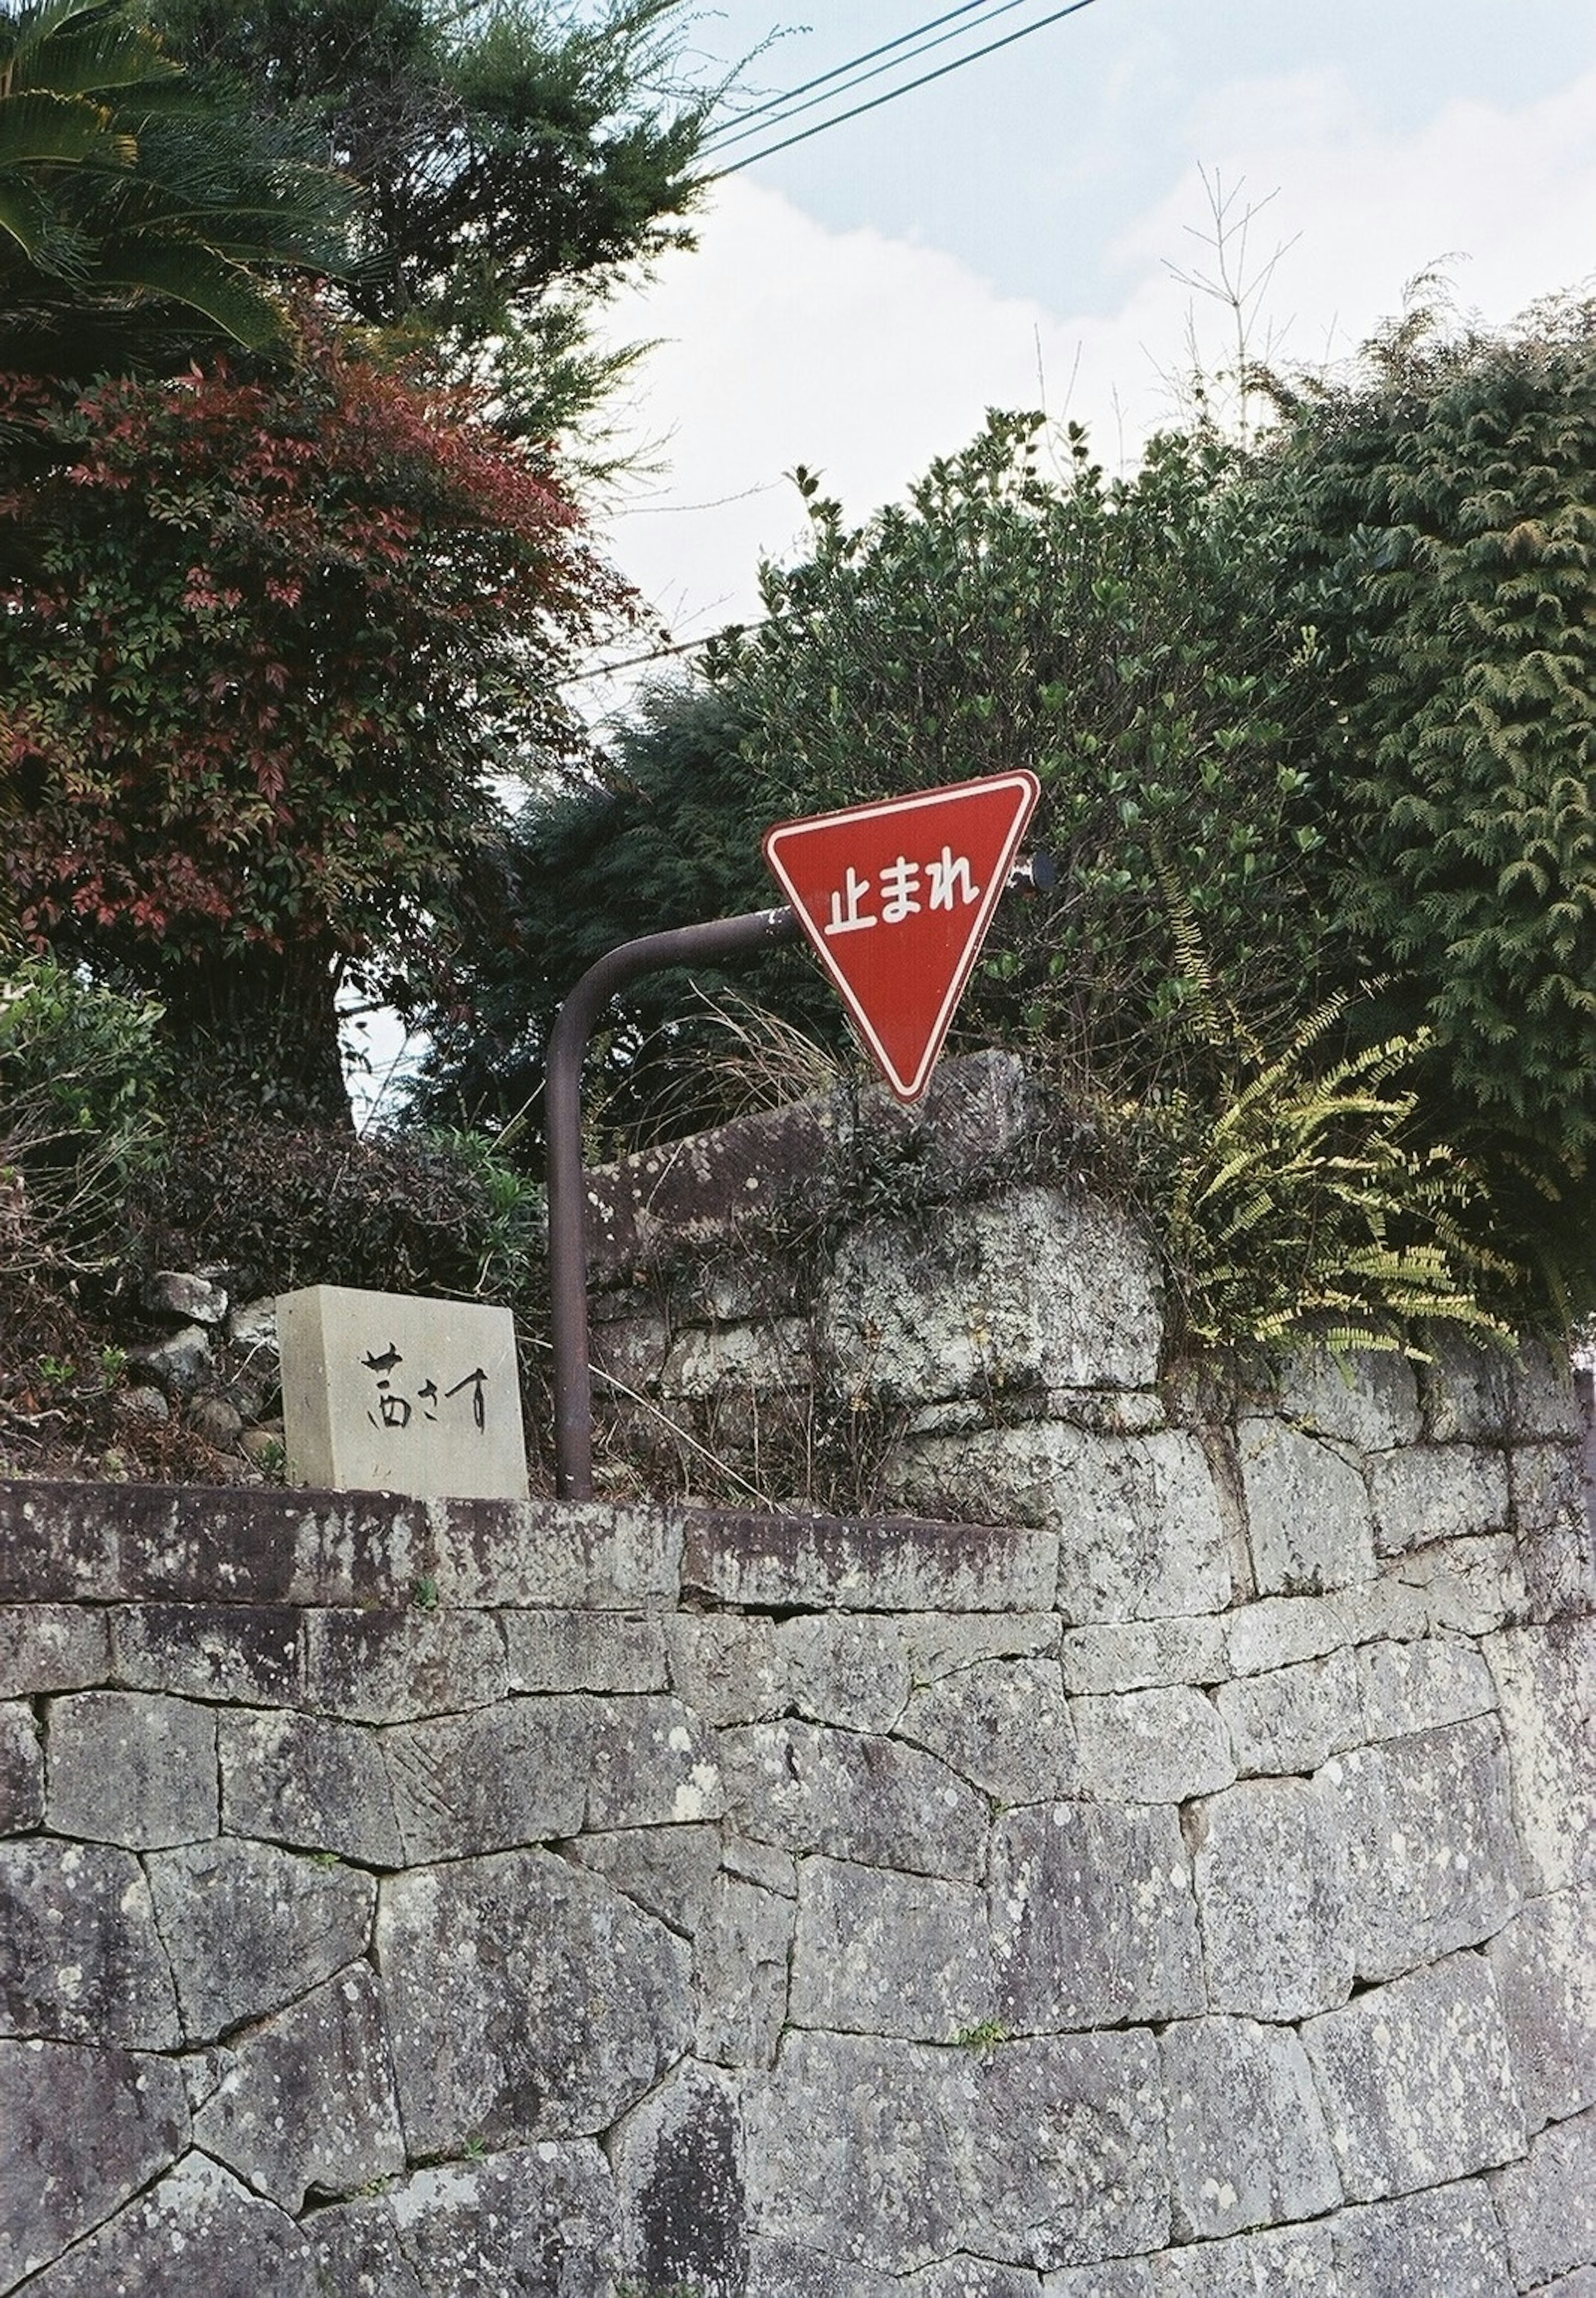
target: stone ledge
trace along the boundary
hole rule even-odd
[[[682,1572],[685,1594],[750,1608],[951,1612],[1038,1612],[1052,1608],[1057,1551],[1056,1535],[1045,1530],[944,1523],[908,1517],[860,1520],[819,1517],[773,1517],[705,1510],[688,1517]]]

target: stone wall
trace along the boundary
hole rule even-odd
[[[46,2298],[195,2292],[206,2298],[1593,2298],[1596,2273],[1596,1632],[1573,1386],[1551,1357],[1300,1361],[1275,1393],[1228,1398],[1161,1368],[1157,1284],[1137,1237],[1090,1203],[991,1159],[988,1193],[943,1216],[872,1211],[831,1233],[786,1302],[706,1215],[692,1322],[669,1323],[682,1259],[638,1249],[660,1174],[611,1177],[612,1239],[631,1223],[633,1324],[698,1376],[759,1411],[760,1333],[790,1316],[779,1367],[885,1414],[881,1475],[922,1516],[865,1520],[603,1502],[581,1507],[17,1484],[0,1491],[0,2286]],[[1003,1135],[1007,1073],[986,1068],[963,1105]]]

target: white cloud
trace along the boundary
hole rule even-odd
[[[797,498],[781,476],[799,461],[819,469],[855,517],[898,493],[932,459],[968,442],[988,407],[1036,405],[1044,376],[1048,410],[1088,419],[1100,456],[1112,463],[1170,410],[1159,370],[1180,367],[1190,294],[1170,276],[1163,259],[1201,255],[1186,232],[1206,214],[1197,161],[1274,202],[1257,228],[1262,248],[1300,233],[1270,293],[1274,316],[1292,320],[1285,355],[1306,363],[1349,348],[1399,305],[1406,278],[1440,256],[1467,256],[1451,267],[1462,301],[1500,322],[1541,294],[1580,282],[1596,260],[1596,74],[1515,110],[1456,101],[1407,136],[1370,130],[1343,75],[1326,72],[1231,84],[1193,98],[1182,139],[1194,156],[1169,194],[1121,233],[1112,252],[1127,285],[1119,310],[1108,318],[1076,318],[997,292],[963,262],[934,249],[864,230],[828,231],[781,196],[743,178],[724,183],[702,224],[699,252],[670,260],[655,284],[616,308],[618,333],[662,338],[644,367],[635,427],[664,450],[662,478],[608,529],[611,547],[649,599],[684,637],[755,610],[754,575],[759,552],[785,553],[802,529]],[[723,501],[713,510],[664,508]]]

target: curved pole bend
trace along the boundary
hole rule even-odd
[[[593,1491],[591,1387],[586,1264],[586,1198],[582,1152],[581,1087],[583,1058],[593,1025],[613,995],[627,982],[648,972],[797,940],[801,930],[791,909],[784,906],[645,936],[612,948],[577,981],[562,1004],[550,1038],[545,1082],[550,1274],[551,1305],[557,1492],[564,1499],[590,1500]]]

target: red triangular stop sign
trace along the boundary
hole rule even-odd
[[[1024,769],[779,824],[765,835],[765,855],[811,944],[893,1092],[906,1103],[922,1096],[1012,869],[1021,837],[1040,795],[1036,775]]]

